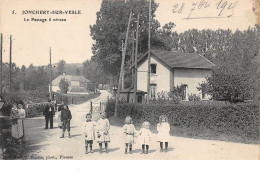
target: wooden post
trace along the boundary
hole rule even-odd
[[[0,75],[1,81],[0,80],[1,86],[1,95],[2,97],[3,88],[2,90],[3,87],[3,83],[2,85],[3,79],[2,81],[3,77],[2,79],[3,75],[2,77],[3,72],[3,68],[2,61],[3,63],[2,59],[3,53],[2,55],[3,50],[2,52],[3,48],[3,41],[2,32],[1,34],[1,38],[0,45],[1,43],[0,50],[0,62],[1,66],[0,64],[1,68],[1,77]]]
[[[132,12],[131,11],[129,18],[128,25],[127,29],[125,42],[123,55],[122,58],[121,67],[119,77],[119,81],[118,88],[117,92],[116,97],[115,109],[114,116],[117,116],[117,107],[119,102],[120,90],[122,83],[122,77],[124,66],[125,61],[125,57],[127,45],[128,36],[129,32],[130,24],[132,16]]]
[[[50,49],[50,74],[49,78],[50,84],[50,90],[49,97],[51,101],[52,99],[52,68],[51,55],[51,46]]]
[[[10,82],[9,86],[10,88],[10,92],[12,92],[12,35],[10,35],[10,53],[9,68],[10,69],[9,76],[9,84]]]
[[[147,80],[147,102],[149,102],[150,98],[150,70],[151,66],[150,68],[151,58],[150,52],[151,50],[150,46],[151,34],[151,0],[149,0],[149,21],[148,36],[148,65]]]
[[[124,90],[124,76],[125,74],[124,69],[123,67],[122,76],[122,88],[120,89]],[[122,58],[124,55],[124,43],[122,39]]]
[[[133,44],[132,55],[131,60],[132,58],[132,65],[134,65],[135,59],[135,54],[134,56],[135,52],[135,45],[134,47],[135,42],[134,35],[134,30],[133,32]],[[134,88],[135,78],[135,70],[133,66],[131,70],[132,72],[132,79],[131,88]]]
[[[90,105],[90,109],[91,115],[93,113],[92,102],[91,100]]]
[[[100,103],[100,113],[102,111],[101,106],[101,100]]]
[[[140,14],[138,14],[137,22],[136,35],[136,39],[135,54],[135,68],[134,66],[135,72],[135,76],[134,91],[134,104],[138,103],[137,102],[137,72],[138,74],[137,67],[137,59],[138,53],[137,55],[138,51],[138,45],[139,29],[139,22]]]

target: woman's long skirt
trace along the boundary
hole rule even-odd
[[[24,135],[24,126],[23,119],[17,119],[17,122],[16,122],[12,124],[12,128],[11,133],[13,138],[18,139],[23,137]]]

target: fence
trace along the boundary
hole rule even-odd
[[[106,102],[92,102],[91,100],[90,105],[90,112],[91,114],[105,112],[106,106]]]

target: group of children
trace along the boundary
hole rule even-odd
[[[109,131],[110,126],[109,121],[104,113],[101,114],[101,118],[96,123],[92,120],[92,116],[90,113],[86,115],[86,121],[83,126],[83,132],[85,136],[85,154],[93,153],[93,141],[96,140],[99,144],[99,152],[102,153],[102,144],[106,145],[105,146],[105,152],[108,153],[108,143],[110,142]],[[146,121],[142,124],[142,127],[139,132],[137,132],[130,116],[125,117],[125,124],[123,127],[124,138],[125,148],[125,154],[129,153],[132,154],[132,149],[136,139],[138,138],[140,140],[140,144],[142,144],[142,153],[147,155],[149,151],[149,147],[151,140],[151,136],[152,134],[150,130],[150,123]],[[159,118],[159,122],[157,125],[157,130],[158,132],[157,136],[157,140],[160,144],[160,150],[162,153],[164,149],[166,153],[168,149],[168,142],[170,142],[170,127],[167,116],[161,115]],[[165,149],[162,147],[165,143]]]
[[[85,152],[86,154],[91,153],[93,153],[92,147],[93,145],[93,141],[96,139],[99,144],[99,152],[102,153],[102,144],[106,145],[105,146],[105,152],[108,153],[108,144],[110,141],[109,131],[110,127],[109,121],[104,113],[101,114],[101,118],[95,123],[96,122],[92,121],[92,116],[90,113],[86,115],[86,121],[83,126],[83,132],[85,136]]]

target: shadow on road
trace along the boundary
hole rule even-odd
[[[174,148],[168,148],[168,153],[170,151],[174,151]]]
[[[114,152],[119,150],[121,148],[112,148],[107,150],[109,150],[109,152]]]
[[[75,135],[71,135],[71,137],[75,137],[83,135],[81,134],[77,134]]]
[[[132,150],[132,152],[133,154],[137,153],[141,154],[142,153],[142,149],[136,149]],[[149,150],[149,153],[153,153],[157,151],[154,149],[151,150]]]
[[[30,152],[30,154],[35,153],[44,147],[48,145],[47,139],[50,134],[52,133],[52,129],[44,129],[45,124],[45,120],[44,117],[39,117],[35,118],[30,118],[25,120],[24,123],[25,134],[26,140],[24,152],[23,156],[27,156]],[[54,129],[57,129],[59,127],[54,127]]]

